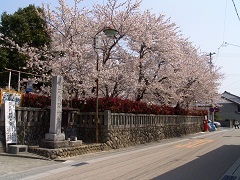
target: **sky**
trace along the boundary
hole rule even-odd
[[[199,49],[199,52],[207,54],[216,53],[212,55],[212,62],[215,68],[221,68],[220,72],[224,74],[224,78],[221,82],[221,85],[219,89],[219,93],[227,91],[235,95],[240,96],[240,0],[182,0],[142,0],[141,10],[149,9],[153,13],[157,15],[162,14],[167,18],[171,18],[171,22],[176,23],[184,37],[189,38],[189,40],[195,47]],[[30,4],[34,4],[41,7],[42,3],[49,3],[53,8],[58,4],[56,0],[0,0],[0,14],[5,11],[9,14],[11,14],[18,10],[18,8],[24,8]],[[97,0],[85,0],[86,6],[91,7],[94,2],[97,2]],[[66,0],[67,3],[74,2],[71,0]],[[108,0],[98,0],[99,2],[103,2]]]

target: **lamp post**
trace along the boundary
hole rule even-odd
[[[102,49],[100,43],[101,39],[99,35],[100,33],[104,33],[104,35],[108,38],[114,38],[118,31],[109,27],[105,27],[96,33],[94,37],[94,42],[93,46],[95,51],[97,55],[96,69],[98,73],[99,70],[99,56],[97,50],[100,49],[100,50]],[[99,120],[98,106],[98,102],[99,96],[98,98],[99,86],[98,74],[97,73],[97,75],[96,81],[95,79],[96,85],[96,109],[95,118],[96,134],[96,143],[98,143],[98,124]]]

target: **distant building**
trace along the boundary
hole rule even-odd
[[[221,100],[222,101],[218,102],[219,106],[219,112],[217,112],[217,114],[221,119],[222,121],[231,120],[235,119],[240,121],[240,97],[232,94],[226,91],[221,95]]]

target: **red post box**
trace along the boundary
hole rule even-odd
[[[208,131],[208,123],[207,119],[204,119],[203,122],[203,128],[204,132]]]

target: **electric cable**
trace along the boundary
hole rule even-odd
[[[227,4],[228,6],[227,1],[229,0],[226,0],[225,7],[224,20],[223,35],[223,40],[222,38],[223,41],[221,45],[219,47],[216,54],[215,64],[217,62],[219,54],[220,48],[225,47],[226,47],[225,44],[224,40],[225,40],[226,25],[226,21],[227,11]]]
[[[232,0],[235,10],[236,13],[239,21],[240,21],[240,18],[235,4],[234,0]]]
[[[225,39],[225,37],[226,26],[226,22],[227,8],[227,0],[226,0],[225,9],[224,21],[224,25],[223,36],[223,43]]]

